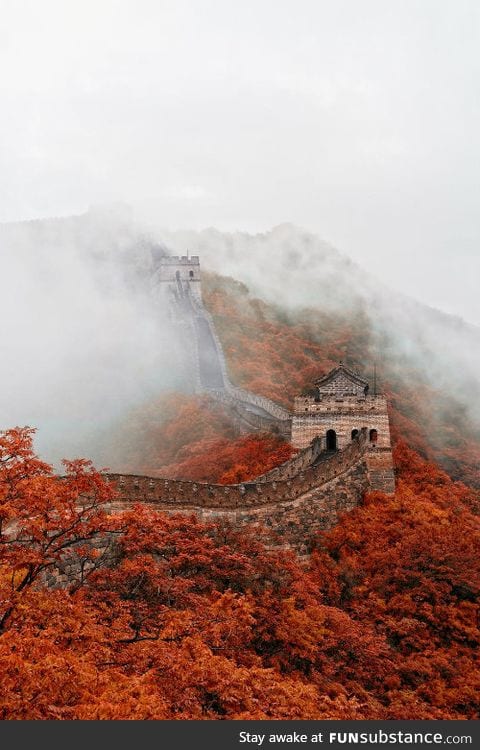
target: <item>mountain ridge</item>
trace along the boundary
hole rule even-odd
[[[439,423],[444,434],[448,419],[463,420],[463,431],[457,423],[458,453],[465,452],[471,440],[480,439],[480,329],[455,317],[383,287],[352,261],[313,234],[286,223],[254,236],[244,232],[225,233],[215,229],[155,233],[136,226],[128,213],[94,211],[78,216],[24,224],[0,228],[0,243],[3,257],[8,262],[17,249],[23,265],[13,268],[20,282],[30,275],[32,291],[42,284],[53,305],[79,303],[70,322],[81,327],[82,306],[89,305],[92,288],[100,317],[113,292],[132,331],[127,339],[119,328],[108,357],[101,356],[103,369],[128,361],[132,335],[148,322],[148,333],[135,352],[135,360],[145,363],[143,377],[151,378],[135,397],[137,405],[151,403],[156,383],[148,373],[153,364],[152,351],[158,350],[160,333],[165,332],[166,318],[153,319],[154,309],[144,303],[150,293],[149,276],[152,266],[151,249],[160,243],[171,252],[200,254],[203,269],[210,268],[214,274],[203,273],[206,303],[224,337],[224,342],[234,382],[280,402],[286,393],[270,386],[263,394],[259,378],[244,377],[234,354],[235,344],[222,319],[222,304],[233,307],[228,316],[230,327],[242,335],[234,315],[241,316],[253,343],[263,325],[265,342],[270,319],[276,337],[284,335],[292,342],[292,329],[300,331],[306,349],[312,346],[319,358],[317,368],[335,364],[338,358],[353,356],[353,364],[370,375],[375,360],[380,378],[387,375],[394,392],[393,399],[398,406],[408,389],[410,402],[424,393],[422,409],[416,411],[417,419],[424,422],[426,410],[432,423],[429,433],[434,439]],[[120,404],[124,414],[136,405],[129,390],[115,395],[118,379],[106,379],[102,373],[98,388],[110,387],[116,410],[105,422],[106,431],[118,418]],[[260,373],[262,366],[271,369],[270,376],[279,378],[283,366],[273,356],[262,364],[262,351],[253,352],[251,345],[246,352]],[[303,382],[295,376],[295,388],[307,386],[315,364],[309,354]],[[88,440],[74,449],[91,455],[95,440],[90,426]],[[63,260],[60,284],[67,285],[60,297],[57,281],[59,256]],[[77,271],[89,280],[85,291],[78,284]],[[36,324],[31,315],[25,326],[29,333]],[[348,343],[348,328],[353,325],[356,338]],[[439,456],[447,438],[442,436],[435,454]],[[321,353],[324,343],[332,349],[330,358]],[[76,399],[82,395],[83,384],[77,382]],[[90,366],[95,367],[95,348],[90,355]],[[166,387],[159,381],[156,392],[161,393]],[[36,303],[25,297],[24,308]],[[345,339],[341,346],[334,340],[337,335]],[[111,310],[103,325],[111,325]],[[87,331],[89,346],[96,340]],[[63,423],[69,431],[68,413]],[[67,272],[72,259],[73,275]],[[37,300],[41,310],[45,299]],[[90,380],[97,382],[94,371]]]

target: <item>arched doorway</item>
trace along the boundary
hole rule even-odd
[[[353,440],[358,436],[359,432],[359,430],[357,429],[352,429],[351,434],[351,439]]]
[[[370,443],[374,443],[373,444],[377,443],[378,437],[378,433],[376,429],[371,429],[369,433],[369,437]]]
[[[335,430],[331,429],[329,429],[326,433],[326,449],[332,451],[338,450],[337,449],[337,438]]]

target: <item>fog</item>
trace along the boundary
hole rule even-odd
[[[175,231],[136,222],[130,209],[122,205],[91,209],[85,214],[68,218],[0,225],[0,315],[4,322],[1,340],[0,397],[0,428],[29,424],[38,428],[37,447],[42,456],[59,468],[61,457],[88,456],[103,464],[118,428],[124,431],[132,410],[154,401],[165,392],[192,389],[185,367],[185,348],[191,345],[171,321],[170,309],[153,282],[152,247],[173,254],[199,254],[203,268],[246,283],[251,293],[278,307],[293,323],[307,310],[354,316],[360,311],[367,316],[370,344],[361,365],[368,371],[376,359],[380,381],[386,376],[383,359],[401,358],[418,370],[424,379],[466,407],[475,428],[480,430],[480,329],[393,290],[316,235],[291,224],[283,224],[265,233],[224,233],[216,229]]]
[[[83,213],[91,204],[123,200],[134,207],[138,217],[172,229],[214,227],[226,231],[263,232],[286,221],[313,231],[388,284],[424,302],[480,324],[477,284],[480,275],[479,136],[480,7],[476,0],[361,0],[246,0],[240,3],[229,0],[85,0],[77,4],[60,0],[2,0],[0,18],[0,90],[3,114],[0,123],[0,220],[7,221]]]
[[[150,242],[135,233],[132,226],[114,211],[65,220],[6,225],[0,227],[0,312],[2,320],[0,382],[0,429],[26,425],[38,428],[37,447],[44,457],[58,466],[63,457],[86,456],[96,458],[98,443],[115,422],[136,405],[149,400],[166,388],[175,389],[183,386],[168,308],[156,289],[152,288]]]
[[[365,354],[377,360],[380,377],[384,376],[382,361],[386,355],[408,361],[411,366],[417,369],[423,379],[464,406],[478,429],[480,424],[480,328],[467,323],[460,318],[430,307],[384,283],[379,277],[371,274],[316,235],[291,224],[282,224],[268,232],[251,235],[244,233],[224,233],[211,229],[200,232],[188,231],[171,232],[157,227],[156,235],[176,253],[187,246],[192,253],[198,253],[207,267],[245,282],[252,293],[290,312],[293,320],[306,307],[340,314],[349,313],[354,315],[358,309],[367,314],[372,335],[371,351]],[[365,366],[372,367],[372,362],[365,362]]]

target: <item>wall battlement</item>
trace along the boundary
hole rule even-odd
[[[311,413],[331,412],[341,408],[344,413],[348,412],[365,414],[373,412],[379,413],[385,411],[387,403],[384,395],[364,395],[360,397],[356,396],[347,396],[330,398],[325,396],[313,397],[297,396],[294,400],[294,413],[300,415],[306,412]]]
[[[105,479],[114,484],[119,496],[111,506],[111,512],[124,510],[139,502],[156,509],[169,513],[194,513],[204,520],[224,520],[236,525],[248,523],[260,524],[269,529],[274,544],[295,549],[304,555],[309,552],[311,540],[315,532],[330,528],[337,523],[340,513],[352,509],[359,504],[370,483],[366,456],[368,451],[367,436],[365,430],[345,449],[331,454],[322,449],[321,441],[317,441],[281,466],[253,481],[234,485],[222,485],[121,474],[106,474]]]
[[[209,507],[239,508],[244,506],[259,505],[295,498],[304,492],[332,479],[356,462],[359,457],[364,455],[366,448],[366,435],[362,434],[345,449],[334,453],[327,453],[323,462],[316,464],[317,458],[326,452],[321,449],[321,441],[316,441],[283,464],[262,476],[250,481],[232,485],[223,485],[185,480],[177,480],[126,474],[104,474],[108,481],[114,482],[119,493],[119,500],[135,501],[170,505],[199,505]]]
[[[157,260],[158,264],[162,266],[174,266],[178,265],[195,266],[199,266],[200,264],[199,256],[160,256]]]

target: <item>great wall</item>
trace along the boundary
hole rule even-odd
[[[296,549],[302,556],[309,553],[312,537],[316,531],[328,529],[337,523],[339,514],[354,508],[370,488],[393,494],[395,486],[386,398],[380,394],[369,394],[369,385],[366,380],[342,364],[316,382],[315,396],[297,396],[292,413],[268,399],[234,386],[229,379],[223,351],[211,316],[202,303],[199,257],[167,257],[163,254],[157,257],[153,278],[154,293],[168,296],[172,317],[191,343],[189,366],[193,391],[208,394],[225,405],[241,431],[274,431],[292,442],[300,451],[287,462],[252,481],[227,486],[223,485],[122,474],[105,474],[106,479],[117,489],[117,499],[111,505],[112,513],[141,503],[168,513],[193,513],[205,520],[223,520],[238,526],[254,523],[268,529],[272,544]]]
[[[226,521],[238,527],[248,523],[257,523],[269,530],[273,544],[295,548],[299,554],[309,554],[312,535],[317,531],[330,528],[337,522],[339,514],[354,508],[370,485],[370,478],[367,457],[367,435],[365,429],[346,448],[331,455],[315,444],[301,452],[296,458],[272,471],[278,473],[278,478],[267,475],[250,482],[228,486],[127,475],[110,474],[105,477],[115,485],[119,497],[111,506],[111,512],[119,511],[139,502],[168,513],[195,513],[203,521]],[[301,461],[306,464],[305,468],[300,467]]]
[[[187,364],[193,390],[199,393],[207,393],[230,409],[239,429],[248,432],[259,430],[273,430],[289,438],[291,431],[291,414],[281,406],[264,397],[234,386],[230,381],[222,348],[212,317],[202,302],[199,256],[181,257],[160,255],[156,259],[156,266],[152,276],[153,293],[167,299],[170,307],[172,320],[179,330],[179,339],[190,342],[191,346]]]

